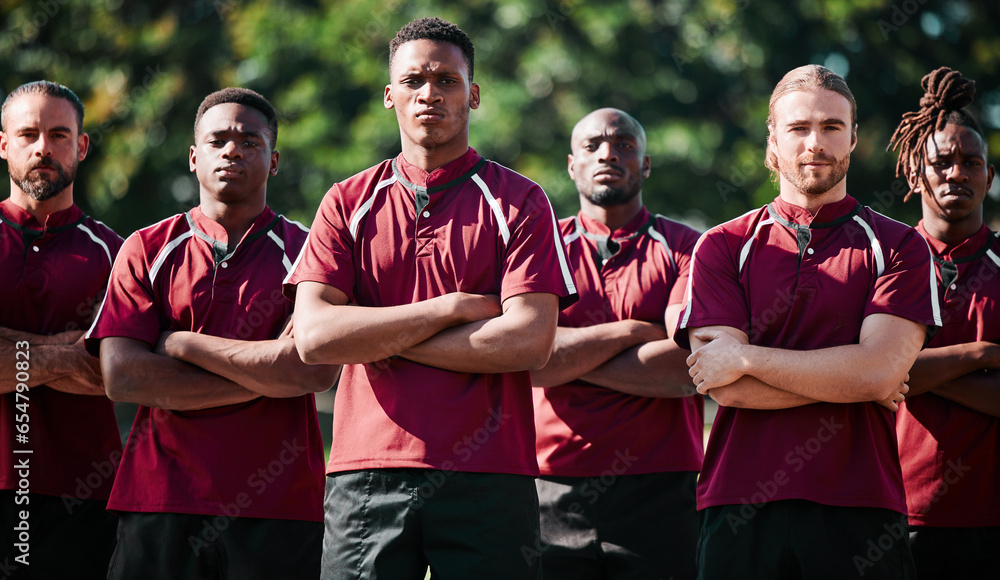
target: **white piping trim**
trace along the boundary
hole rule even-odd
[[[758,223],[751,238],[744,245],[741,250],[739,262],[738,273],[741,273],[745,262],[748,256],[751,246],[756,239],[759,232],[763,226],[775,223],[775,219],[768,217],[758,222]]]
[[[272,239],[282,252],[282,262],[286,272],[286,276],[291,270],[292,265],[285,251],[285,245],[283,241],[273,230],[268,230],[268,237]]]
[[[477,174],[472,176],[472,179],[482,191],[497,221],[505,246],[509,244],[510,232],[506,220],[499,203],[491,193],[488,187],[482,179]]]
[[[987,250],[986,255],[998,266],[1000,266],[1000,257],[999,257],[990,249],[991,250]]]
[[[349,229],[352,239],[356,241],[356,235],[362,218],[367,214],[374,202],[376,196],[382,189],[389,186],[397,181],[396,175],[394,175],[378,183],[369,198],[365,201],[352,218]]]
[[[87,227],[83,223],[79,223],[77,227],[82,230],[96,243],[104,250],[107,257],[110,265],[113,265],[113,260],[111,256],[110,251],[106,243],[98,237]]]
[[[877,270],[877,277],[880,277],[884,273],[885,267],[885,262],[881,246],[873,231],[872,230],[865,220],[858,215],[853,216],[853,220],[860,224],[865,231],[869,239],[876,262]]]
[[[150,285],[154,283],[159,270],[170,253],[186,240],[194,235],[193,229],[188,231],[166,244],[154,261],[150,268]]]

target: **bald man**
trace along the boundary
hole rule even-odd
[[[703,399],[696,394],[684,361],[687,354],[669,338],[683,304],[689,261],[699,233],[684,225],[649,213],[642,203],[642,184],[651,171],[644,130],[633,117],[617,109],[599,109],[584,117],[573,129],[567,169],[579,192],[581,212],[559,223],[581,299],[561,312],[553,353],[546,367],[532,373],[537,440],[536,447],[541,476],[537,482],[540,504],[542,542],[525,557],[540,557],[546,579],[694,578],[698,523],[695,507],[695,484],[703,455]]]

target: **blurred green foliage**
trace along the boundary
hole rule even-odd
[[[770,201],[776,191],[763,164],[767,104],[771,89],[785,72],[800,64],[821,63],[846,76],[859,104],[860,139],[848,178],[849,191],[863,202],[910,224],[919,218],[919,206],[892,193],[895,156],[884,149],[902,113],[918,104],[920,76],[945,64],[978,81],[977,100],[994,152],[1000,150],[1000,90],[996,81],[1000,67],[1000,3],[951,0],[616,0],[597,3],[580,0],[472,0],[459,4],[428,0],[205,0],[149,3],[132,0],[1,0],[0,5],[0,93],[41,77],[73,87],[87,105],[85,126],[94,141],[90,156],[79,169],[77,203],[124,235],[197,203],[197,183],[186,164],[195,110],[205,94],[225,86],[248,86],[270,98],[281,114],[279,135],[280,171],[268,184],[272,207],[308,224],[328,186],[399,152],[399,136],[393,112],[384,110],[381,98],[387,79],[388,43],[399,27],[416,17],[438,15],[462,26],[477,46],[476,79],[482,87],[482,108],[472,113],[471,143],[479,152],[538,181],[550,195],[561,217],[577,211],[577,194],[565,171],[570,131],[577,120],[595,107],[613,106],[628,110],[646,126],[653,172],[644,189],[647,206],[703,229]],[[987,202],[987,219],[996,216],[998,184]],[[10,186],[2,179],[0,195]]]

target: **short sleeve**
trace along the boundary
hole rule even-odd
[[[94,356],[98,356],[100,339],[112,336],[117,336],[137,339],[155,345],[162,330],[148,266],[144,257],[142,240],[137,232],[126,240],[119,250],[112,269],[105,296],[94,322],[85,339],[86,349]]]
[[[532,184],[510,232],[510,238],[507,243],[502,271],[501,300],[523,293],[552,293],[560,298],[560,308],[565,308],[577,300],[575,283],[567,259],[567,253],[560,234],[554,212],[548,199],[539,186]]]
[[[942,324],[936,277],[932,262],[930,248],[916,230],[911,229],[903,237],[898,247],[888,252],[884,271],[875,281],[865,312],[865,316],[877,313],[887,313],[926,325],[932,330]]]
[[[679,243],[672,248],[677,276],[668,298],[667,306],[685,303],[691,267],[691,258],[699,236],[696,232],[687,228],[682,228],[683,236],[679,236]]]
[[[333,186],[324,197],[318,209],[307,239],[283,284],[283,292],[289,299],[294,300],[296,284],[308,281],[318,282],[335,287],[345,293],[350,301],[354,301],[355,275],[353,249],[355,240],[341,202],[342,196],[338,185]]]
[[[692,255],[687,294],[687,304],[679,319],[679,326],[674,335],[675,341],[683,348],[690,349],[688,329],[719,325],[742,329],[746,327],[750,318],[745,291],[740,283],[738,265],[733,254],[729,252],[725,232],[717,228],[705,233],[698,242]]]

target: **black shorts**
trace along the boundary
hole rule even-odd
[[[837,579],[863,578],[882,580],[916,578],[908,540],[908,529],[905,515],[887,509],[831,506],[803,500],[782,500],[764,504],[759,508],[754,505],[730,505],[710,507],[702,511],[702,526],[698,546],[699,579]]]
[[[432,578],[480,580],[538,580],[541,574],[537,561],[529,562],[524,553],[538,544],[538,505],[533,478],[521,475],[451,472],[416,469],[382,469],[339,473],[328,478],[326,489],[326,531],[323,551],[322,578],[326,580],[423,580],[429,566]]]
[[[909,539],[918,575],[922,580],[927,579],[943,580],[958,579],[1000,578],[1000,526],[951,528],[937,527],[911,526]]]
[[[0,490],[0,578],[21,580],[62,578],[85,579],[104,579],[107,575],[108,563],[114,549],[117,518],[106,510],[107,501],[56,497],[34,493],[27,494],[28,503],[16,503],[16,493],[11,490]],[[27,551],[27,567],[14,559],[22,555]],[[22,511],[28,512],[27,524],[22,523],[20,516]]]
[[[659,579],[690,580],[696,576],[695,552],[698,534],[698,519],[695,500],[697,472],[674,472],[670,473],[593,477],[543,477],[536,481],[539,496],[542,543],[538,551],[546,580],[583,580],[616,579],[655,580]]]
[[[117,545],[107,576],[108,580],[226,580],[266,579],[313,580],[319,576],[323,523],[309,521],[167,513],[147,513],[125,512],[120,514]]]

